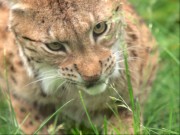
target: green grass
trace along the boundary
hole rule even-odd
[[[8,102],[7,98],[8,98],[6,94],[5,96],[5,94],[1,92],[1,88],[0,90],[0,134],[15,133],[18,129],[18,127],[16,123],[15,122],[15,118],[14,114],[11,109],[10,106],[10,102]]]
[[[131,76],[129,71],[128,60],[127,61],[128,56],[127,51],[124,51],[124,55],[125,63],[124,61],[126,70],[126,75],[128,87],[129,95],[132,109],[133,117],[133,123],[134,133],[136,134],[140,133],[140,116],[139,109],[140,108],[136,109],[138,107],[135,107],[139,104],[137,102],[137,105],[134,101],[134,99],[133,88],[131,82]],[[126,47],[125,49],[127,49]]]
[[[160,53],[159,62],[159,68],[156,79],[153,85],[152,91],[145,106],[144,115],[144,134],[180,134],[180,117],[179,90],[180,81],[179,76],[179,68],[180,64],[179,59],[179,23],[180,23],[178,11],[179,9],[179,0],[130,0],[138,11],[138,12],[144,19],[153,32],[155,38],[157,39]],[[14,122],[14,115],[10,108],[10,103],[4,98],[8,96],[4,94],[5,93],[0,93],[0,134],[9,133],[13,133],[17,131],[18,127]],[[78,129],[73,129],[70,131],[73,135],[78,134],[92,133],[94,128],[94,132],[97,132],[93,124],[92,127],[92,131],[86,130],[81,131]],[[106,134],[107,130],[107,121],[105,117],[104,122],[105,127],[104,131]],[[81,98],[83,104],[83,95]],[[88,114],[87,110],[86,112],[87,116]]]
[[[180,115],[179,94],[179,68],[180,64],[179,59],[179,23],[180,23],[178,11],[179,11],[179,4],[178,0],[153,0],[149,1],[137,0],[131,0],[137,8],[140,14],[148,24],[152,27],[152,31],[158,42],[160,54],[159,66],[159,70],[157,74],[157,77],[154,83],[151,94],[146,105],[144,115],[144,125],[155,132],[149,132],[152,133],[157,132],[157,134],[175,134],[174,132],[180,134],[180,127],[179,129],[180,120],[179,113]],[[169,131],[174,131],[172,133]]]

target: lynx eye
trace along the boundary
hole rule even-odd
[[[54,43],[50,43],[46,44],[47,48],[53,51],[61,51],[65,52],[66,50],[66,49],[62,43],[56,42],[52,42]]]
[[[94,28],[93,32],[94,36],[98,36],[102,34],[107,30],[107,26],[106,22],[101,22],[97,24]]]

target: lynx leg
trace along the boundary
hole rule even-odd
[[[17,120],[21,130],[26,134],[33,134],[37,129],[43,121],[44,119],[42,115],[41,116],[37,108],[33,105],[28,103],[23,100],[21,100],[14,95],[11,95],[12,106],[13,106],[16,116]],[[49,133],[47,131],[47,127],[44,127],[42,131],[39,133],[45,133],[43,134],[47,133],[45,134]]]

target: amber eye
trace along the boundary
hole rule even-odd
[[[66,49],[62,43],[56,42],[52,42],[54,43],[50,43],[46,44],[47,48],[48,48],[53,51],[64,51],[65,53]]]
[[[106,22],[101,22],[97,24],[94,28],[93,32],[94,36],[98,36],[102,34],[107,30],[107,26]]]

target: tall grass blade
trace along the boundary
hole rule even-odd
[[[164,50],[169,56],[169,58],[170,56],[179,67],[180,65],[180,61],[173,55],[175,54],[173,54],[166,48],[161,46]]]
[[[140,128],[139,121],[138,116],[139,118],[138,114],[139,115],[137,111],[136,113],[135,106],[133,92],[133,88],[131,82],[131,78],[129,70],[128,62],[127,60],[128,56],[126,47],[124,44],[123,49],[126,51],[123,51],[124,61],[126,71],[126,75],[128,86],[129,95],[132,108],[133,114],[133,124],[134,132],[135,134],[139,134]]]
[[[87,116],[89,122],[91,126],[91,127],[96,135],[99,135],[97,128],[94,126],[92,122],[86,107],[84,101],[84,99],[83,99],[81,91],[79,91],[80,98],[84,109]]]
[[[107,129],[108,131],[107,126],[107,119],[105,115],[104,117],[104,134],[108,134]]]
[[[8,70],[6,56],[6,50],[3,50],[4,52],[3,51],[4,55],[3,53],[4,58],[3,59],[3,63],[5,68],[4,71],[4,75],[6,82],[7,93],[8,95],[7,96],[10,107],[10,111],[11,113],[10,117],[13,123],[12,123],[15,127],[19,127],[18,124],[15,114],[12,104],[11,98],[10,95],[10,90],[8,78]]]
[[[20,129],[21,125],[23,125],[29,116],[31,114],[28,114],[24,119],[20,125],[18,127],[15,133],[12,133],[16,135],[19,134]]]
[[[56,134],[56,130],[58,121],[59,115],[60,112],[58,112],[55,117],[55,119],[53,125],[53,130],[51,134],[51,135],[55,135]]]

